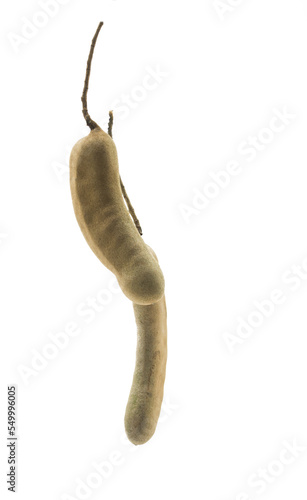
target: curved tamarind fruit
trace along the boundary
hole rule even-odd
[[[82,98],[84,119],[91,130],[88,136],[77,142],[73,148],[70,159],[70,184],[75,214],[83,235],[93,251],[103,264],[115,274],[123,291],[133,304],[138,333],[135,371],[125,414],[125,427],[127,435],[131,442],[137,445],[147,442],[154,434],[161,409],[163,397],[167,355],[167,316],[164,292],[164,278],[156,256],[152,249],[141,239],[142,231],[119,174],[117,152],[112,137],[113,115],[111,111],[107,134],[90,117],[87,108],[87,92],[92,58],[95,45],[102,23],[100,23],[93,39],[89,56]],[[124,198],[129,210],[125,207]]]
[[[138,445],[143,444],[149,440],[154,434],[160,413],[163,396],[167,356],[167,315],[165,297],[164,295],[156,304],[144,305],[133,304],[135,317],[137,326],[137,342],[136,363],[132,385],[126,409],[125,418],[125,427],[126,433],[129,439],[133,444]],[[149,250],[155,255],[151,249]]]
[[[126,193],[119,174],[117,151],[112,137],[101,129],[90,117],[87,108],[87,92],[92,58],[96,41],[100,30],[103,23],[100,23],[93,39],[89,56],[82,98],[84,119],[91,130],[89,135],[78,141],[73,148],[70,157],[70,184],[74,210],[78,223],[87,242],[95,254],[104,265],[114,273],[122,290],[127,297],[136,304],[147,305],[152,304],[160,300],[164,293],[164,278],[160,268],[141,237],[142,231]],[[126,200],[133,222],[124,202],[123,194]],[[114,118],[110,113],[110,120]]]

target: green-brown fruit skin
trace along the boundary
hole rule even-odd
[[[145,306],[133,304],[137,328],[137,344],[136,363],[132,385],[126,409],[125,418],[125,428],[127,436],[132,443],[136,445],[140,445],[146,443],[153,435],[155,431],[160,413],[163,397],[166,368],[167,354],[167,315],[165,297],[164,295],[159,301],[154,304]]]
[[[138,232],[128,212],[121,192],[117,153],[115,144],[111,137],[98,127],[76,143],[72,150],[70,158],[70,184],[74,210],[78,223],[87,242],[95,254],[104,265],[114,273],[123,292],[134,303],[144,305],[152,304],[160,300],[164,293],[164,279],[161,269]]]
[[[167,355],[167,313],[165,295],[156,303],[151,305],[145,306],[133,304],[136,323],[137,325],[137,342],[136,363],[132,385],[126,409],[125,418],[125,427],[126,433],[129,439],[133,444],[138,445],[146,443],[153,435],[155,431],[160,413],[163,398],[166,369]],[[147,245],[148,250],[153,257],[158,262],[155,252]]]

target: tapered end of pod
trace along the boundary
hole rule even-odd
[[[131,411],[127,416],[126,412],[125,423],[125,428],[126,434],[130,442],[135,445],[140,445],[144,444],[149,441],[154,434],[156,429],[157,422],[153,418],[145,417],[139,409],[139,411]]]
[[[143,306],[134,304],[134,310],[138,333],[136,358],[136,362],[132,385],[127,404],[125,416],[125,428],[128,439],[135,445],[140,445],[145,443],[152,437],[155,432],[160,414],[163,398],[166,369],[167,355],[167,316],[165,296],[158,303],[147,306]]]

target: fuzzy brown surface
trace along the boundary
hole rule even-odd
[[[160,300],[164,293],[164,278],[159,265],[139,234],[130,216],[122,197],[116,147],[112,138],[101,129],[97,127],[86,136],[77,142],[73,148],[70,159],[70,182],[73,204],[76,217],[82,232],[87,242],[95,254],[104,265],[115,274],[121,288],[126,296],[135,303],[145,305],[152,304]]]
[[[137,340],[136,363],[133,380],[125,415],[125,425],[126,433],[130,441],[136,445],[144,444],[152,437],[155,431],[160,413],[163,396],[167,356],[167,314],[165,296],[154,304],[145,306],[134,304],[134,311],[137,328]]]

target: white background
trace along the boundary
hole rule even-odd
[[[1,26],[1,139],[0,227],[1,287],[1,414],[0,497],[6,498],[7,449],[6,444],[6,384],[18,383],[18,498],[28,500],[81,498],[75,491],[79,480],[85,481],[94,470],[92,463],[119,457],[98,488],[89,490],[82,498],[136,499],[191,498],[217,500],[273,500],[306,499],[307,433],[306,378],[307,319],[306,260],[307,102],[306,43],[307,4],[302,0],[223,0],[219,8],[213,0],[167,1],[115,0],[63,1],[53,16],[38,17],[42,9],[37,0],[18,0],[2,5]],[[134,368],[136,331],[131,303],[120,293],[114,293],[107,306],[88,323],[76,312],[82,303],[110,286],[111,273],[104,268],[88,247],[74,218],[68,180],[68,155],[73,144],[86,133],[80,99],[90,42],[100,20],[105,21],[95,51],[89,94],[89,112],[104,127],[111,107],[115,110],[114,137],[118,150],[121,174],[144,231],[144,240],[155,249],[165,276],[168,311],[169,352],[164,406],[156,433],[149,443],[136,448],[123,440],[123,420]],[[42,353],[52,334],[61,333],[72,320],[81,331],[46,366],[25,380],[20,367],[30,367],[36,352]],[[200,208],[205,199],[192,199],[208,188],[212,173],[222,171],[233,159],[240,170],[206,207]],[[281,291],[283,299],[268,318],[254,314],[256,301],[268,300],[274,288]],[[231,351],[225,340],[225,332],[236,336],[239,319],[260,322]],[[250,159],[237,148],[256,135],[270,141]],[[280,132],[262,131],[272,122],[275,109],[293,116]],[[301,450],[289,465],[281,465],[280,454],[295,439]],[[164,73],[153,90],[144,90],[143,82],[149,67]],[[21,37],[26,21],[45,24],[32,33],[32,38],[12,43],[12,33]],[[268,479],[251,487],[263,468],[267,471]],[[193,215],[183,218],[184,205],[194,209]],[[131,99],[123,112],[125,95]]]

